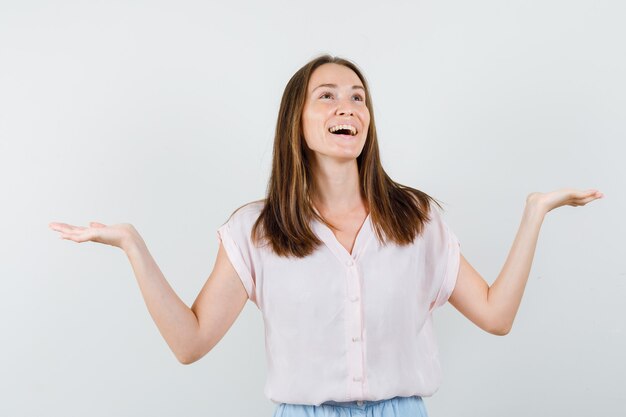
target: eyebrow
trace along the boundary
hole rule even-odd
[[[336,88],[339,87],[335,84],[330,84],[326,83],[328,84],[321,84],[316,87],[312,90],[310,91],[312,92],[319,88],[324,87]],[[353,91],[355,89],[361,89],[365,91],[364,87],[359,85],[353,85],[352,87]]]

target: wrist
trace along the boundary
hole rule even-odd
[[[526,201],[526,205],[524,210],[524,214],[528,216],[535,217],[539,217],[543,218],[549,211],[542,202],[540,198],[540,193],[532,193],[527,197]]]
[[[138,232],[133,226],[129,224],[127,226],[125,235],[121,243],[120,248],[128,254],[131,252],[135,251],[145,244],[142,238]]]

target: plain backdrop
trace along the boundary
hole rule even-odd
[[[169,283],[190,306],[212,270],[218,246],[216,230],[236,207],[265,196],[278,106],[285,84],[296,70],[321,52],[346,57],[362,68],[371,86],[383,165],[394,180],[420,189],[445,202],[444,217],[461,242],[462,253],[490,284],[495,280],[507,256],[520,221],[527,194],[566,187],[599,189],[607,196],[584,207],[562,207],[546,215],[527,287],[512,332],[503,338],[485,333],[448,304],[434,313],[445,381],[435,396],[425,398],[430,417],[626,416],[626,325],[625,205],[626,56],[624,52],[626,5],[618,0],[328,2],[261,1],[0,1],[0,416],[270,416],[276,406],[263,396],[266,370],[262,316],[250,301],[226,336],[206,357],[188,367],[177,362],[148,313],[126,255],[116,247],[63,240],[47,224],[54,221],[86,226],[89,221],[133,224],[142,235]]]

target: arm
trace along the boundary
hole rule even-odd
[[[61,233],[61,238],[81,243],[91,241],[121,248],[128,256],[147,307],[160,332],[180,362],[186,364],[192,363],[203,356],[215,346],[231,326],[243,308],[248,297],[244,286],[226,254],[221,242],[219,248],[214,268],[191,309],[180,299],[169,285],[136,229],[128,223],[107,226],[97,222],[91,222],[89,227],[74,226],[69,224],[53,222],[49,224],[50,228]]]
[[[518,310],[528,278],[538,238],[539,232],[544,216],[542,212],[532,205],[527,205],[524,211],[521,224],[503,268],[491,288],[487,283],[462,255],[457,282],[449,300],[454,307],[483,330],[496,335],[505,335],[510,331],[515,316]]]
[[[496,335],[507,335],[511,329],[520,304],[529,275],[542,222],[548,212],[565,204],[575,206],[583,205],[604,195],[596,190],[578,191],[570,189],[565,189],[547,193],[533,193],[528,196],[521,223],[508,256],[500,273],[491,287],[462,255],[456,286],[448,300],[454,307],[483,330]]]
[[[134,233],[125,250],[130,261],[147,307],[161,334],[180,362],[184,364],[193,363],[211,350],[222,338],[234,322],[242,310],[248,297],[244,287],[228,258],[221,243],[213,270],[199,294],[191,309],[179,298],[168,283],[139,235]]]

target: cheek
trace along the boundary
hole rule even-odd
[[[370,119],[370,115],[368,110],[365,110],[362,118],[363,124],[365,129],[369,129]]]
[[[305,141],[310,147],[313,143],[318,142],[321,135],[320,133],[319,122],[315,118],[310,116],[308,117],[303,116],[302,123],[302,133]]]
[[[323,130],[325,123],[325,119],[321,115],[315,114],[309,114],[305,116],[303,114],[302,124],[305,131],[311,134],[319,134],[320,130]]]
[[[313,125],[314,127],[314,122],[311,118],[311,116],[307,114],[303,114],[302,119],[302,128],[303,132],[305,135],[305,137],[309,135],[311,132]]]

